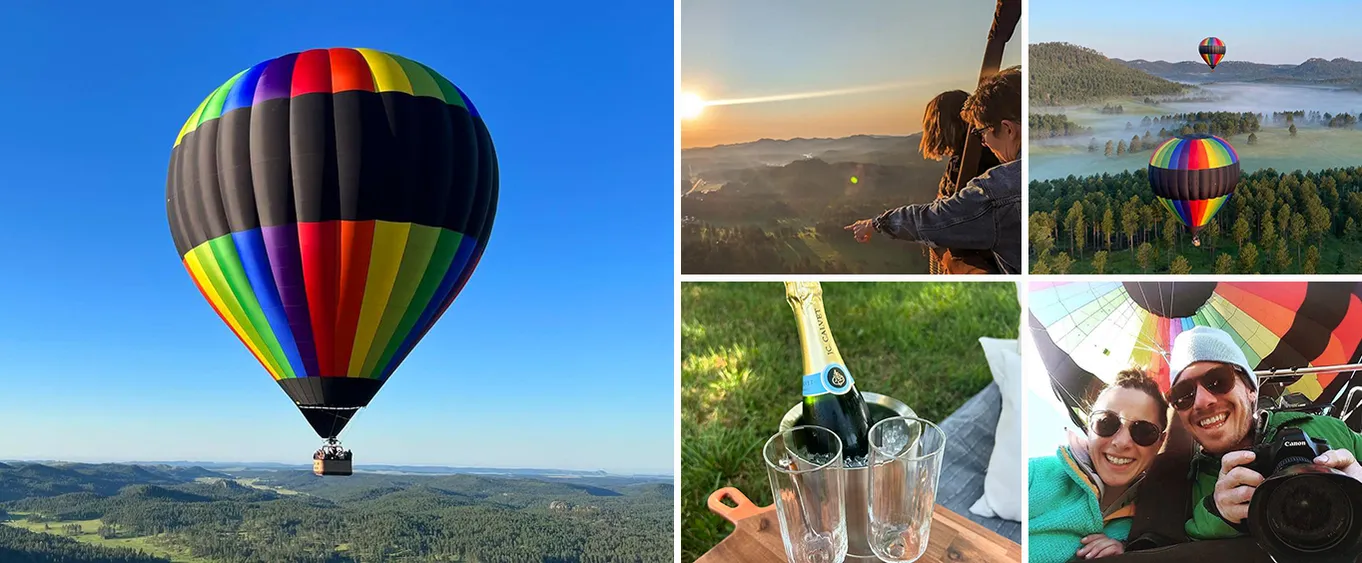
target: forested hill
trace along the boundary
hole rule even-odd
[[[1331,85],[1353,85],[1362,84],[1362,62],[1341,58],[1328,60],[1321,58],[1311,58],[1299,64],[1266,64],[1233,60],[1226,60],[1218,64],[1213,73],[1201,60],[1176,62],[1138,60],[1124,61],[1117,59],[1112,60],[1134,69],[1167,79],[1193,82],[1214,81],[1263,82]]]
[[[305,471],[251,471],[249,477],[222,473],[192,478],[199,470],[118,465],[72,465],[11,464],[0,469],[0,483],[8,495],[0,510],[0,561],[157,562],[127,548],[100,559],[84,548],[126,546],[171,559],[231,563],[356,563],[360,561],[476,561],[480,563],[531,563],[670,562],[673,543],[673,484],[632,477],[535,478],[529,479],[468,475],[444,476],[361,474],[343,478],[319,478]],[[70,551],[72,559],[44,559],[44,555]]]
[[[225,477],[229,475],[205,470],[199,467],[181,467],[110,464],[59,464],[12,463],[0,465],[0,503],[24,498],[53,496],[70,493],[90,493],[103,496],[116,494],[120,489],[133,484],[170,485],[187,483],[202,477]]]
[[[1029,45],[1029,98],[1032,105],[1069,105],[1103,101],[1111,98],[1175,95],[1184,91],[1186,87],[1109,59],[1093,49],[1066,43],[1053,42]]]

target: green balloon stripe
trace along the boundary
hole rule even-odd
[[[388,343],[375,367],[378,371],[373,373],[371,377],[378,377],[394,356],[434,297],[440,285],[450,268],[464,235],[450,230],[440,229],[439,239],[415,293],[409,303],[399,325]]]
[[[281,368],[280,356],[276,356],[258,330],[246,314],[237,295],[223,270],[223,262],[213,246],[220,239],[215,239],[197,247],[192,251],[206,278],[205,282],[211,285],[220,300],[225,313],[240,326],[242,338],[250,342],[260,353],[264,362],[276,373],[284,373]],[[235,254],[235,248],[231,251]]]
[[[440,228],[412,224],[401,259],[400,266],[377,330],[365,357],[361,373],[367,378],[376,378],[382,366],[378,362],[389,341],[394,339],[394,334],[419,285],[439,241]]]
[[[280,368],[279,374],[284,377],[296,377],[293,366],[288,360],[261,307],[247,276],[236,248],[235,241],[230,234],[209,242],[214,256],[218,256],[224,277],[240,304],[246,319],[257,333]]]

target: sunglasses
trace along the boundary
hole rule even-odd
[[[1109,438],[1118,433],[1124,422],[1129,422],[1129,434],[1133,442],[1142,447],[1146,447],[1154,445],[1163,433],[1154,423],[1146,421],[1130,421],[1111,411],[1100,410],[1092,413],[1089,420],[1089,427],[1097,435],[1104,438]]]
[[[1168,402],[1178,411],[1185,411],[1191,408],[1195,402],[1197,385],[1218,396],[1225,395],[1233,389],[1239,372],[1234,368],[1227,366],[1215,368],[1196,380],[1186,380],[1178,383],[1171,388],[1168,395]]]

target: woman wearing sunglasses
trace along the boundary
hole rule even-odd
[[[1057,563],[1122,554],[1134,513],[1133,500],[1136,486],[1163,446],[1168,419],[1168,405],[1156,383],[1141,370],[1120,371],[1115,382],[1102,391],[1092,403],[1086,438],[1070,433],[1068,445],[1060,447],[1054,457],[1032,458],[1029,463],[1029,507],[1028,536],[1030,559],[1033,563]]]

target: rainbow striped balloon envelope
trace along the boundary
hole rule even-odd
[[[1164,142],[1152,154],[1148,168],[1149,184],[1161,203],[1195,234],[1215,216],[1235,190],[1241,174],[1240,165],[1237,153],[1231,145],[1220,137],[1202,134],[1178,136]]]
[[[455,299],[479,262],[492,228],[498,193],[498,162],[486,125],[469,98],[455,85],[425,65],[399,56],[368,49],[332,48],[293,53],[259,63],[234,75],[199,103],[176,137],[169,164],[166,211],[176,250],[194,283],[217,313],[298,406],[320,437],[335,438],[358,409],[365,406]]]
[[[1214,69],[1224,57],[1226,50],[1224,42],[1218,38],[1214,37],[1208,37],[1203,39],[1199,46],[1199,53],[1208,66],[1214,71]]]
[[[1143,367],[1166,393],[1170,379],[1167,360],[1177,334],[1196,326],[1208,326],[1226,331],[1257,370],[1286,369],[1347,364],[1362,360],[1362,283],[1348,282],[1032,282],[1028,292],[1030,335],[1058,398],[1064,402],[1081,428],[1092,398],[1124,368]],[[1299,376],[1287,382],[1286,392],[1300,392],[1312,401],[1341,402],[1345,391],[1362,383],[1362,378],[1349,372]],[[1280,388],[1263,387],[1263,394],[1282,393]]]

